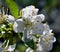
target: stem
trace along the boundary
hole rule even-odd
[[[25,42],[27,39],[27,29],[24,29],[23,38],[22,38]]]
[[[0,47],[3,47],[4,45],[7,41],[6,42],[6,39]]]
[[[4,6],[2,9],[3,15],[5,14],[4,10]]]
[[[10,40],[8,40],[6,45],[4,49],[6,49],[8,47],[9,41]]]

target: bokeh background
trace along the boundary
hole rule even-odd
[[[27,6],[32,5],[37,6],[35,7],[39,8],[39,15],[41,13],[45,15],[46,16],[45,21],[46,23],[47,21],[51,29],[53,29],[53,31],[57,40],[54,44],[53,46],[53,50],[52,48],[51,52],[60,52],[60,0],[14,0],[17,4],[19,7],[19,9],[21,9]],[[0,8],[3,6],[7,6],[5,4],[5,0],[0,0]]]

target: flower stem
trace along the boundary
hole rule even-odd
[[[10,40],[8,40],[6,45],[4,49],[6,49],[8,47],[9,41]]]
[[[3,47],[7,41],[5,40],[1,46],[0,47]]]

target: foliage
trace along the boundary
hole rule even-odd
[[[19,10],[17,4],[12,0],[6,0],[6,2],[10,10],[10,11],[15,18],[18,18],[18,12]]]

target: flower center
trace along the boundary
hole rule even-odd
[[[26,25],[28,28],[32,27],[32,25],[33,23],[28,21],[26,24]]]

